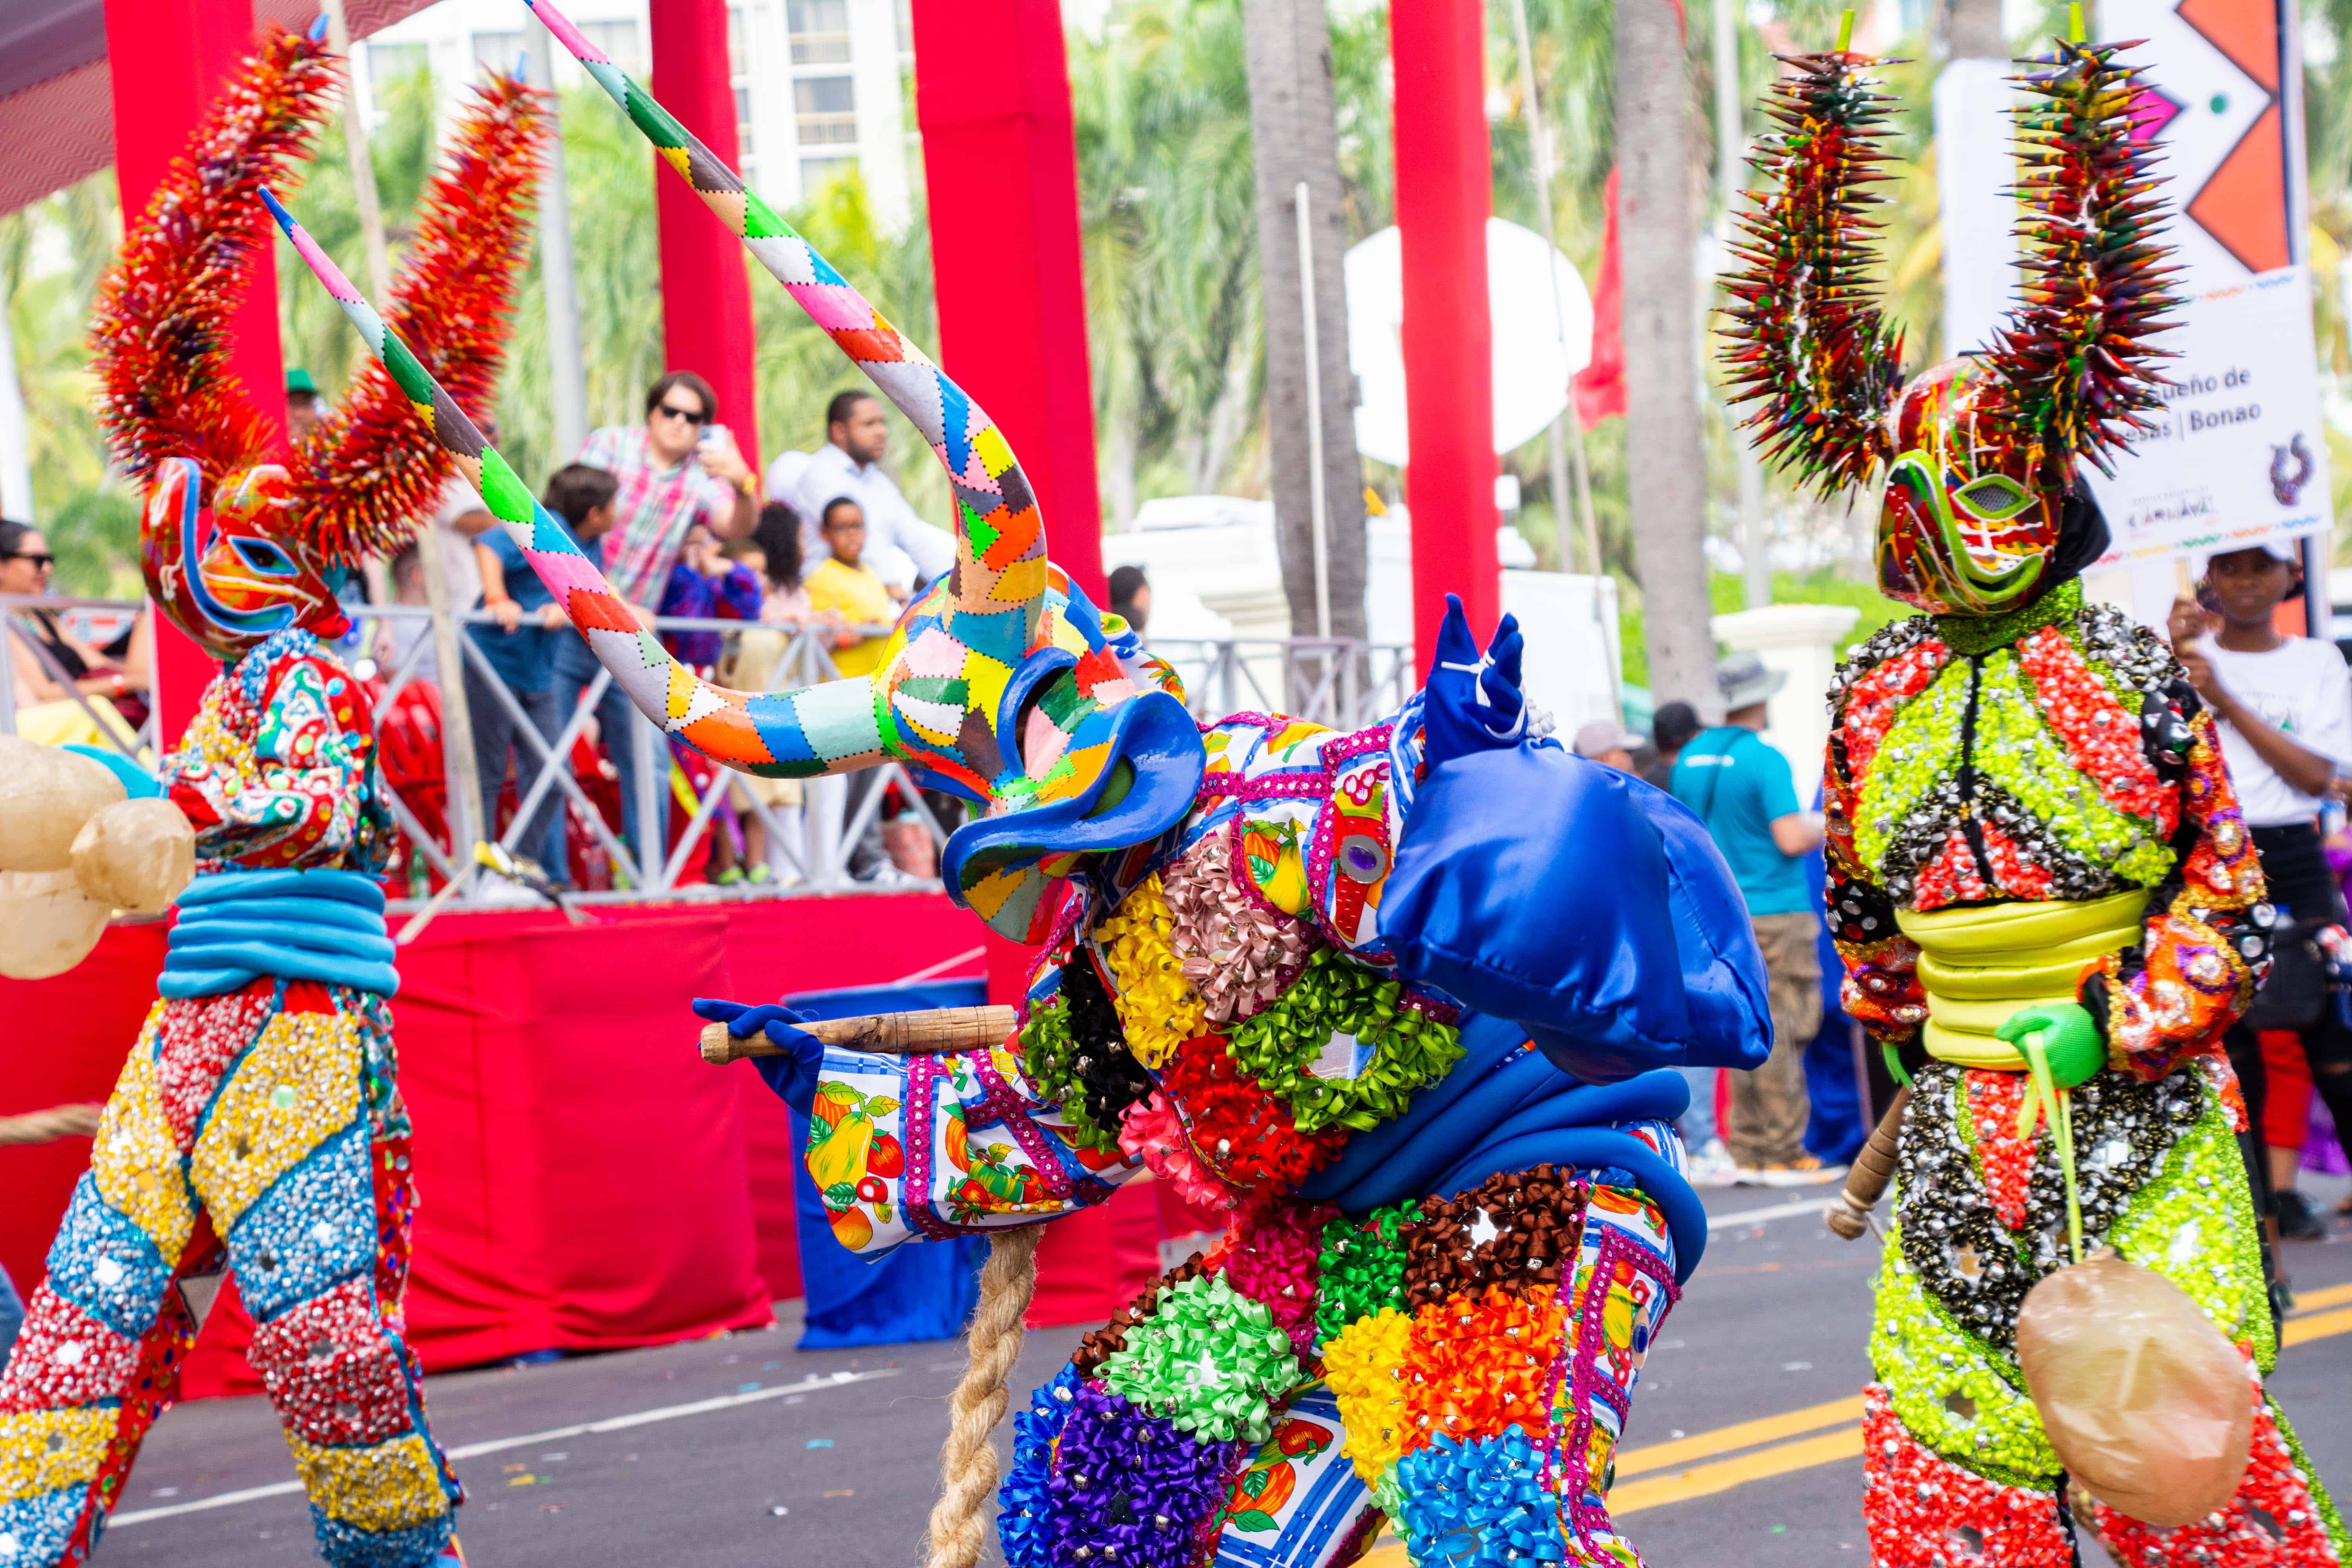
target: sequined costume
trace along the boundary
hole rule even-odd
[[[401,1331],[415,1194],[387,1002],[397,984],[379,877],[394,831],[377,775],[371,700],[325,642],[348,627],[326,577],[402,536],[446,472],[438,449],[367,384],[282,467],[225,366],[226,323],[252,229],[252,189],[286,168],[323,116],[334,65],[316,38],[283,34],[265,43],[199,130],[105,282],[96,337],[104,419],[119,461],[148,488],[142,556],[155,603],[222,665],[160,780],[195,830],[197,880],[181,898],[157,1000],[127,1058],[0,1386],[0,1565],[45,1568],[84,1562],[121,1499],[145,1433],[172,1399],[198,1321],[184,1285],[228,1268],[256,1330],[248,1354],[282,1420],[325,1560],[346,1568],[409,1568],[461,1563],[452,1532],[460,1488],[425,1425],[419,1367]],[[519,83],[497,82],[464,118],[453,157],[426,193],[402,289],[467,317],[425,341],[433,362],[476,395],[495,378],[509,267],[526,226],[538,109]]]
[[[1196,723],[1173,673],[1048,562],[1039,507],[1007,442],[979,408],[800,237],[543,0],[532,10],[930,443],[954,486],[956,567],[907,609],[874,674],[773,695],[718,689],[668,658],[428,376],[410,374],[399,338],[280,207],[288,236],[404,387],[616,680],[674,737],[745,772],[806,776],[891,762],[985,808],[946,846],[947,890],[1004,936],[1042,948],[1017,1033],[994,1048],[908,1058],[822,1048],[779,1008],[701,1001],[697,1011],[787,1046],[761,1068],[811,1127],[804,1159],[843,1245],[871,1257],[909,1241],[1024,1227],[1097,1204],[1146,1168],[1234,1216],[1225,1238],[1125,1309],[1034,1402],[1003,1494],[999,1528],[1011,1563],[1344,1563],[1394,1519],[1415,1562],[1638,1563],[1604,1509],[1609,1463],[1649,1341],[1704,1247],[1706,1226],[1672,1126],[1688,1094],[1674,1062],[1752,1068],[1767,1048],[1762,969],[1728,873],[1694,817],[1662,793],[1534,737],[1517,688],[1518,638],[1507,623],[1483,654],[1454,605],[1424,690],[1390,722],[1349,734],[1261,713]]]
[[[1401,1534],[1414,1563],[1639,1563],[1605,1510],[1607,1475],[1638,1370],[1705,1237],[1672,1121],[1687,1101],[1678,1075],[1654,1071],[1609,1084],[1581,1081],[1529,1043],[1529,1031],[1399,977],[1399,951],[1426,933],[1390,908],[1391,878],[1428,875],[1410,848],[1420,700],[1397,723],[1351,734],[1256,714],[1204,727],[1208,762],[1192,811],[1163,838],[1082,868],[1035,971],[1022,1027],[1002,1049],[903,1059],[828,1048],[818,1066],[806,1164],[844,1244],[862,1252],[1045,1218],[1091,1205],[1144,1168],[1233,1219],[1225,1235],[1122,1310],[1033,1401],[1001,1499],[1000,1532],[1014,1568],[1090,1562],[1315,1564],[1345,1562],[1387,1527]]]
[[[2233,1130],[2243,1112],[2220,1041],[2265,966],[2271,924],[2261,872],[2206,710],[2166,647],[2116,609],[2085,606],[2077,573],[2105,547],[2106,527],[2074,470],[2122,447],[2154,401],[2147,334],[2164,326],[2163,251],[2148,226],[2154,174],[2126,132],[2134,79],[2107,47],[2060,44],[2055,59],[2021,68],[2030,103],[2019,115],[2026,300],[1991,350],[1898,383],[1897,345],[1858,282],[1868,239],[1859,216],[1882,104],[1863,56],[1804,56],[1775,93],[1777,132],[1759,156],[1781,184],[1751,217],[1728,361],[1765,409],[1756,419],[1784,458],[1828,492],[1885,471],[1876,552],[1883,590],[1925,613],[1880,631],[1837,670],[1825,782],[1831,926],[1846,970],[1843,1003],[1912,1079],[1870,1350],[1875,1377],[1864,1400],[1865,1519],[1882,1568],[2065,1568],[2086,1525],[2121,1563],[2336,1565],[2347,1561],[2344,1527],[2260,1385],[2277,1352],[2254,1220]],[[2178,1283],[2247,1356],[2256,1428],[2251,1466],[2228,1509],[2163,1531],[2068,1489],[2014,1354],[2018,1312],[2030,1288],[2070,1258],[2069,1180],[2050,1117],[2021,1131],[2035,1049],[2070,1027],[2086,1047],[2059,1087],[2069,1119],[2083,1247],[2105,1246]]]

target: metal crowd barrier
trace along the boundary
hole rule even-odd
[[[477,705],[486,693],[499,706],[515,735],[517,807],[496,845],[511,855],[532,856],[541,847],[523,839],[551,792],[561,798],[562,814],[585,827],[614,869],[613,889],[568,893],[566,900],[590,903],[804,896],[877,889],[849,877],[850,856],[894,784],[937,847],[950,833],[901,764],[877,768],[853,810],[845,806],[846,780],[802,780],[802,806],[771,806],[737,773],[723,768],[698,790],[675,844],[632,845],[612,828],[571,770],[572,750],[612,684],[600,668],[550,742],[472,638],[458,637],[459,656],[478,679],[464,689]],[[1413,687],[1408,647],[1339,639],[1155,639],[1149,646],[1183,678],[1192,711],[1204,720],[1236,711],[1280,711],[1337,728],[1360,728],[1396,711]],[[383,681],[376,710],[380,724],[405,687],[421,679],[448,689],[430,633],[431,611],[414,605],[354,605],[356,651],[346,651],[355,673]],[[769,879],[720,885],[680,882],[730,792],[738,817],[761,823],[771,848]],[[788,637],[767,689],[786,690],[838,678],[826,636],[817,626],[657,616],[656,633],[767,631]],[[460,878],[467,859],[427,828],[414,805],[386,779],[383,795],[408,843],[443,880],[467,886],[435,907],[478,905],[499,898],[496,878]],[[631,748],[639,825],[665,819],[674,784],[667,738],[631,707],[629,733],[618,742]],[[16,645],[29,648],[52,679],[71,688],[64,671],[24,619],[28,612],[121,614],[141,609],[137,602],[0,595],[0,624]],[[152,716],[126,741],[87,698],[74,696],[109,744],[152,767],[158,752]],[[455,801],[454,771],[475,772],[475,758],[457,754],[444,731],[441,774],[445,801]],[[16,732],[14,667],[0,683],[0,733]],[[881,879],[888,888],[932,885],[897,874]],[[452,617],[466,625],[495,624],[478,609]],[[394,900],[401,911],[421,909],[425,900]],[[885,635],[888,627],[860,627],[866,635]]]

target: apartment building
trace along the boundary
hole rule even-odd
[[[910,168],[906,94],[912,53],[903,0],[736,0],[730,4],[729,37],[740,146],[745,179],[772,205],[786,209],[815,198],[830,180],[853,168],[858,170],[877,216],[887,226],[902,222],[908,212]],[[353,70],[362,101],[373,109],[379,84],[429,68],[445,110],[486,63],[513,70],[532,23],[521,0],[439,0],[360,44]],[[649,80],[647,0],[574,0],[568,9],[583,34],[639,80]],[[569,87],[585,79],[559,47],[555,68],[559,85]]]

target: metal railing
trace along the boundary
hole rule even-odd
[[[142,752],[152,752],[156,742],[156,722],[152,712],[133,730],[107,699],[79,692],[74,678],[35,628],[35,616],[62,616],[74,611],[89,610],[117,613],[140,606],[119,601],[54,595],[32,596],[0,594],[0,733],[18,733],[15,655],[18,649],[28,651],[47,679],[64,688],[68,700],[96,731],[98,740],[126,757],[137,759]]]
[[[1338,729],[1361,728],[1395,712],[1416,687],[1410,645],[1372,643],[1339,638],[1295,637],[1210,639],[1151,638],[1148,649],[1171,666],[1184,683],[1188,704],[1196,718],[1205,721],[1240,711],[1276,712]]]
[[[514,739],[516,808],[494,843],[510,856],[535,856],[534,822],[549,799],[601,849],[614,873],[612,889],[567,893],[568,902],[750,899],[877,889],[850,877],[853,852],[892,792],[938,849],[950,831],[904,766],[893,763],[871,771],[851,806],[846,778],[801,780],[802,805],[771,805],[754,781],[722,766],[689,791],[676,784],[667,738],[627,703],[628,734],[602,737],[607,749],[628,746],[637,843],[614,828],[571,766],[573,749],[613,686],[611,675],[598,668],[551,738],[545,736],[473,637],[458,637],[459,658],[476,679],[462,685],[472,703],[495,702]],[[1339,639],[1155,639],[1150,647],[1183,678],[1192,711],[1204,721],[1240,710],[1277,711],[1341,729],[1361,727],[1397,710],[1412,688],[1409,648]],[[383,681],[375,710],[380,729],[411,683],[427,681],[447,691],[450,673],[440,669],[425,606],[354,605],[353,673]],[[656,633],[716,633],[730,639],[763,632],[786,639],[765,680],[766,690],[795,689],[839,678],[829,646],[831,626],[662,616],[652,622]],[[434,811],[386,776],[382,794],[408,846],[446,886],[433,908],[501,901],[498,879],[467,875],[470,859],[427,823]],[[686,879],[725,810],[765,828],[770,878],[720,885]],[[137,611],[121,601],[0,595],[0,627],[69,691],[73,682],[25,618],[30,612]],[[108,721],[95,700],[73,696],[107,743],[151,768],[160,755],[153,716],[135,731]],[[457,755],[443,733],[439,783],[445,803],[459,769],[478,773],[475,757]],[[14,669],[0,683],[0,733],[16,732]],[[651,828],[669,819],[673,795],[685,820],[677,833]],[[899,873],[881,879],[883,887],[937,886]],[[453,616],[466,626],[496,624],[485,610]],[[401,910],[422,908],[425,900],[394,900]]]

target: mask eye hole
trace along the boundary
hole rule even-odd
[[[298,569],[289,556],[277,545],[268,541],[238,537],[227,542],[247,568],[261,575],[278,577],[292,577],[298,574]]]
[[[2003,521],[2023,511],[2033,500],[2032,492],[2005,476],[1989,475],[1973,481],[1956,491],[1954,498],[1972,515],[1988,521]]]

